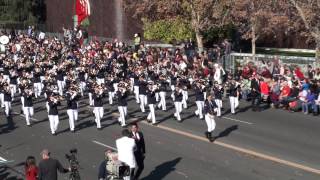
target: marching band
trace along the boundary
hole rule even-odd
[[[9,51],[5,54],[1,54],[0,59],[2,63],[3,72],[0,76],[0,105],[5,108],[6,117],[11,117],[11,104],[17,97],[21,96],[21,110],[25,117],[27,126],[31,126],[34,113],[33,104],[34,99],[45,98],[51,133],[56,136],[59,123],[59,106],[65,103],[69,120],[70,131],[75,133],[80,101],[87,96],[89,100],[88,105],[93,109],[94,121],[98,130],[102,130],[101,121],[104,117],[104,106],[107,99],[109,105],[117,104],[119,113],[118,122],[123,127],[127,125],[126,119],[128,115],[127,109],[129,96],[133,96],[142,113],[148,112],[146,119],[153,125],[157,125],[156,110],[167,111],[167,94],[171,91],[171,97],[175,109],[174,116],[178,122],[182,122],[181,114],[183,109],[187,110],[190,90],[194,91],[197,110],[194,112],[200,119],[204,118],[208,126],[207,135],[212,132],[215,125],[213,115],[221,116],[223,89],[220,80],[216,83],[213,76],[205,76],[194,69],[179,69],[179,65],[169,61],[169,54],[163,56],[163,61],[152,62],[152,58],[144,58],[144,55],[131,54],[131,50],[127,52],[124,48],[114,47],[112,43],[101,43],[95,40],[86,47],[77,47],[69,46],[56,38],[46,40],[40,45],[36,40],[23,36],[12,42],[22,42],[18,53],[13,43],[9,45]],[[237,98],[239,97],[237,84],[231,82],[230,94],[231,112],[233,113],[238,104]]]

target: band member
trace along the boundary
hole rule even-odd
[[[49,117],[50,127],[52,135],[56,135],[56,132],[58,128],[59,120],[58,111],[58,107],[60,104],[61,97],[55,94],[51,94],[49,98],[49,104],[48,102],[49,108]]]
[[[96,76],[97,80],[97,84],[100,85],[105,83],[105,69],[106,68],[102,67],[102,65],[99,65],[98,69],[99,67],[99,69],[97,73],[97,78]]]
[[[136,102],[137,103],[139,104],[140,103],[139,94],[139,77],[137,72],[136,72],[133,77],[134,81],[133,86],[135,96]]]
[[[217,106],[217,117],[220,117],[221,116],[222,102],[222,98],[224,90],[222,86],[217,83],[215,83],[213,89],[213,91],[215,102]]]
[[[127,91],[126,87],[120,86],[118,89],[117,94],[118,104],[118,108],[120,116],[118,119],[119,124],[123,127],[126,126],[125,118],[127,114],[127,99],[129,95],[128,91]]]
[[[174,93],[176,88],[175,88],[177,85],[177,74],[175,71],[172,75],[171,73],[170,80],[170,87],[172,92],[171,96],[173,100],[174,102],[175,100],[175,98]]]
[[[164,76],[160,76],[159,78],[160,80],[159,85],[160,83],[159,89],[160,93],[159,91],[160,99],[160,103],[158,104],[158,108],[162,108],[163,111],[166,111],[166,94],[168,83],[165,79],[165,77]]]
[[[174,104],[176,111],[174,114],[174,115],[178,121],[178,122],[182,122],[181,121],[180,113],[182,112],[182,102],[183,98],[182,91],[181,87],[177,86],[175,89],[174,94]]]
[[[19,85],[19,88],[22,93],[21,94],[21,98],[20,96],[21,102],[21,110],[20,114],[24,114],[24,106],[25,108],[24,104],[25,100],[23,99],[25,98],[24,95],[25,90],[28,86],[28,83],[26,79],[22,79]]]
[[[179,81],[180,85],[181,83],[182,89],[182,93],[183,97],[182,101],[183,107],[184,108],[186,109],[187,107],[188,93],[188,89],[189,81],[185,78],[187,77],[182,77]]]
[[[42,85],[41,80],[40,76],[41,78],[41,73],[40,68],[36,67],[35,70],[34,74],[33,75],[33,81],[35,98],[41,97],[40,96],[42,92]]]
[[[211,94],[210,94],[205,101],[204,105],[204,109],[205,119],[207,126],[207,131],[205,132],[206,138],[208,138],[209,141],[213,141],[212,137],[212,133],[214,130],[216,126],[216,124],[214,118],[215,108],[217,107],[215,101],[213,99]]]
[[[18,75],[16,71],[17,70],[12,70],[10,76],[10,86],[12,101],[14,101],[14,97],[16,92],[17,92],[17,81]]]
[[[86,80],[87,74],[84,67],[82,65],[79,69],[78,76],[78,78],[80,82],[80,86],[81,96],[84,96],[84,93],[86,89]]]
[[[143,113],[145,112],[145,105],[147,105],[147,83],[142,75],[141,77],[140,75],[139,80],[139,94],[140,104],[140,108]]]
[[[33,102],[33,100],[32,99],[34,94],[33,93],[31,89],[32,88],[28,88],[26,89],[25,89],[23,93],[24,101],[24,113],[26,120],[27,126],[30,126],[31,125],[30,122],[31,117],[34,115]]]
[[[103,101],[104,96],[105,96],[103,91],[104,91],[102,87],[100,86],[99,86],[95,88],[95,91],[93,95],[94,105],[94,109],[93,111],[95,115],[95,121],[97,125],[97,129],[100,130],[101,130],[101,119],[102,119],[104,114]]]
[[[151,119],[153,125],[156,124],[155,112],[155,108],[154,106],[156,103],[156,98],[155,94],[157,89],[156,85],[150,84],[148,85],[147,96],[147,101],[149,108],[150,111],[147,117],[148,123]]]
[[[239,105],[239,95],[238,86],[239,86],[235,80],[231,80],[231,83],[229,89],[229,98],[230,102],[231,114],[235,114],[236,113],[235,110]]]
[[[2,75],[0,75],[0,100],[1,108],[4,108],[4,87],[8,85],[7,84],[5,80],[4,80]]]
[[[66,96],[67,104],[67,113],[69,117],[69,122],[70,130],[71,132],[75,132],[75,123],[78,119],[78,101],[80,96],[76,89],[73,89],[71,86],[67,92]]]
[[[60,66],[57,70],[57,74],[56,78],[59,91],[59,95],[61,96],[63,95],[63,91],[65,86],[64,75],[65,77],[65,71],[63,67],[62,66],[64,65],[60,65]]]
[[[204,99],[204,94],[206,90],[204,85],[202,85],[199,81],[195,83],[197,84],[196,85],[194,90],[195,92],[196,101],[197,109],[195,112],[195,113],[198,117],[199,114],[199,118],[202,119],[203,119],[203,115]]]
[[[110,75],[106,77],[108,78],[107,79],[105,85],[108,90],[108,100],[110,105],[114,104],[113,103],[113,99],[115,95],[116,91],[115,93],[115,89],[113,85],[113,79]]]
[[[12,101],[11,90],[10,86],[6,86],[5,88],[4,86],[4,93],[3,91],[4,100],[5,114],[7,118],[10,117],[11,111],[11,103]]]
[[[89,80],[87,86],[88,84],[87,88],[88,86],[88,93],[89,101],[89,105],[92,106],[94,105],[94,102],[93,95],[95,91],[95,81],[94,83],[91,79]]]

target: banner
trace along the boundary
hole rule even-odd
[[[76,0],[76,15],[75,19],[76,21],[76,25],[78,26],[82,24],[84,25],[89,25],[89,22],[88,17],[90,16],[91,12],[90,4],[89,0]],[[84,23],[85,21],[85,24]]]

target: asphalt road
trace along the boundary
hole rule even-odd
[[[207,142],[203,137],[203,133],[206,129],[205,123],[194,116],[195,105],[191,94],[188,109],[184,109],[182,113],[183,122],[179,123],[174,120],[172,103],[170,99],[167,100],[168,112],[156,111],[156,118],[160,122],[158,128],[143,122],[139,123],[141,129],[145,134],[147,152],[144,171],[141,178],[145,180],[172,179],[178,180],[187,179],[209,180],[214,179],[223,180],[232,179],[254,180],[258,179],[265,180],[315,180],[320,179],[320,157],[319,153],[320,147],[319,137],[320,121],[319,117],[297,113],[292,113],[282,110],[266,109],[260,112],[252,112],[247,102],[241,102],[237,115],[228,114],[228,100],[224,100],[224,118],[216,118],[217,127],[214,135],[218,137],[215,143]],[[72,148],[78,148],[78,156],[81,166],[80,172],[83,180],[93,180],[97,178],[98,167],[104,157],[103,153],[107,146],[115,147],[115,140],[119,137],[122,128],[116,123],[117,115],[117,109],[116,105],[111,106],[106,103],[102,131],[97,131],[86,99],[82,100],[76,132],[74,134],[69,132],[68,117],[63,105],[61,106],[58,136],[51,136],[43,98],[35,102],[35,120],[32,127],[27,127],[23,116],[19,115],[20,102],[13,103],[14,115],[12,121],[7,121],[2,111],[0,118],[0,180],[11,179],[9,180],[23,179],[23,163],[28,155],[34,155],[39,162],[41,149],[49,148],[53,156],[61,161],[63,165],[69,166],[64,156]],[[141,113],[138,105],[131,99],[128,108],[131,121],[144,120],[147,115]],[[59,179],[67,179],[68,174],[61,174]],[[12,162],[1,164],[1,158]]]

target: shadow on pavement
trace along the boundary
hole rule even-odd
[[[1,130],[0,134],[4,134],[9,133],[17,128],[17,127],[14,122],[13,119],[12,114],[11,116],[6,118],[7,120],[7,124],[2,125],[0,126]]]
[[[220,138],[226,137],[227,136],[232,132],[238,129],[238,125],[234,125],[232,126],[227,128],[223,131],[218,134],[220,135],[215,136],[214,139],[216,140]]]
[[[0,166],[0,179],[3,180],[23,180],[22,178],[15,176],[11,175],[10,171],[9,173],[10,169],[6,166]]]
[[[175,166],[180,162],[182,158],[180,157],[175,159],[164,163],[156,167],[150,174],[143,178],[141,179],[144,180],[148,180],[165,179],[165,178],[168,174],[172,172],[176,169]]]

